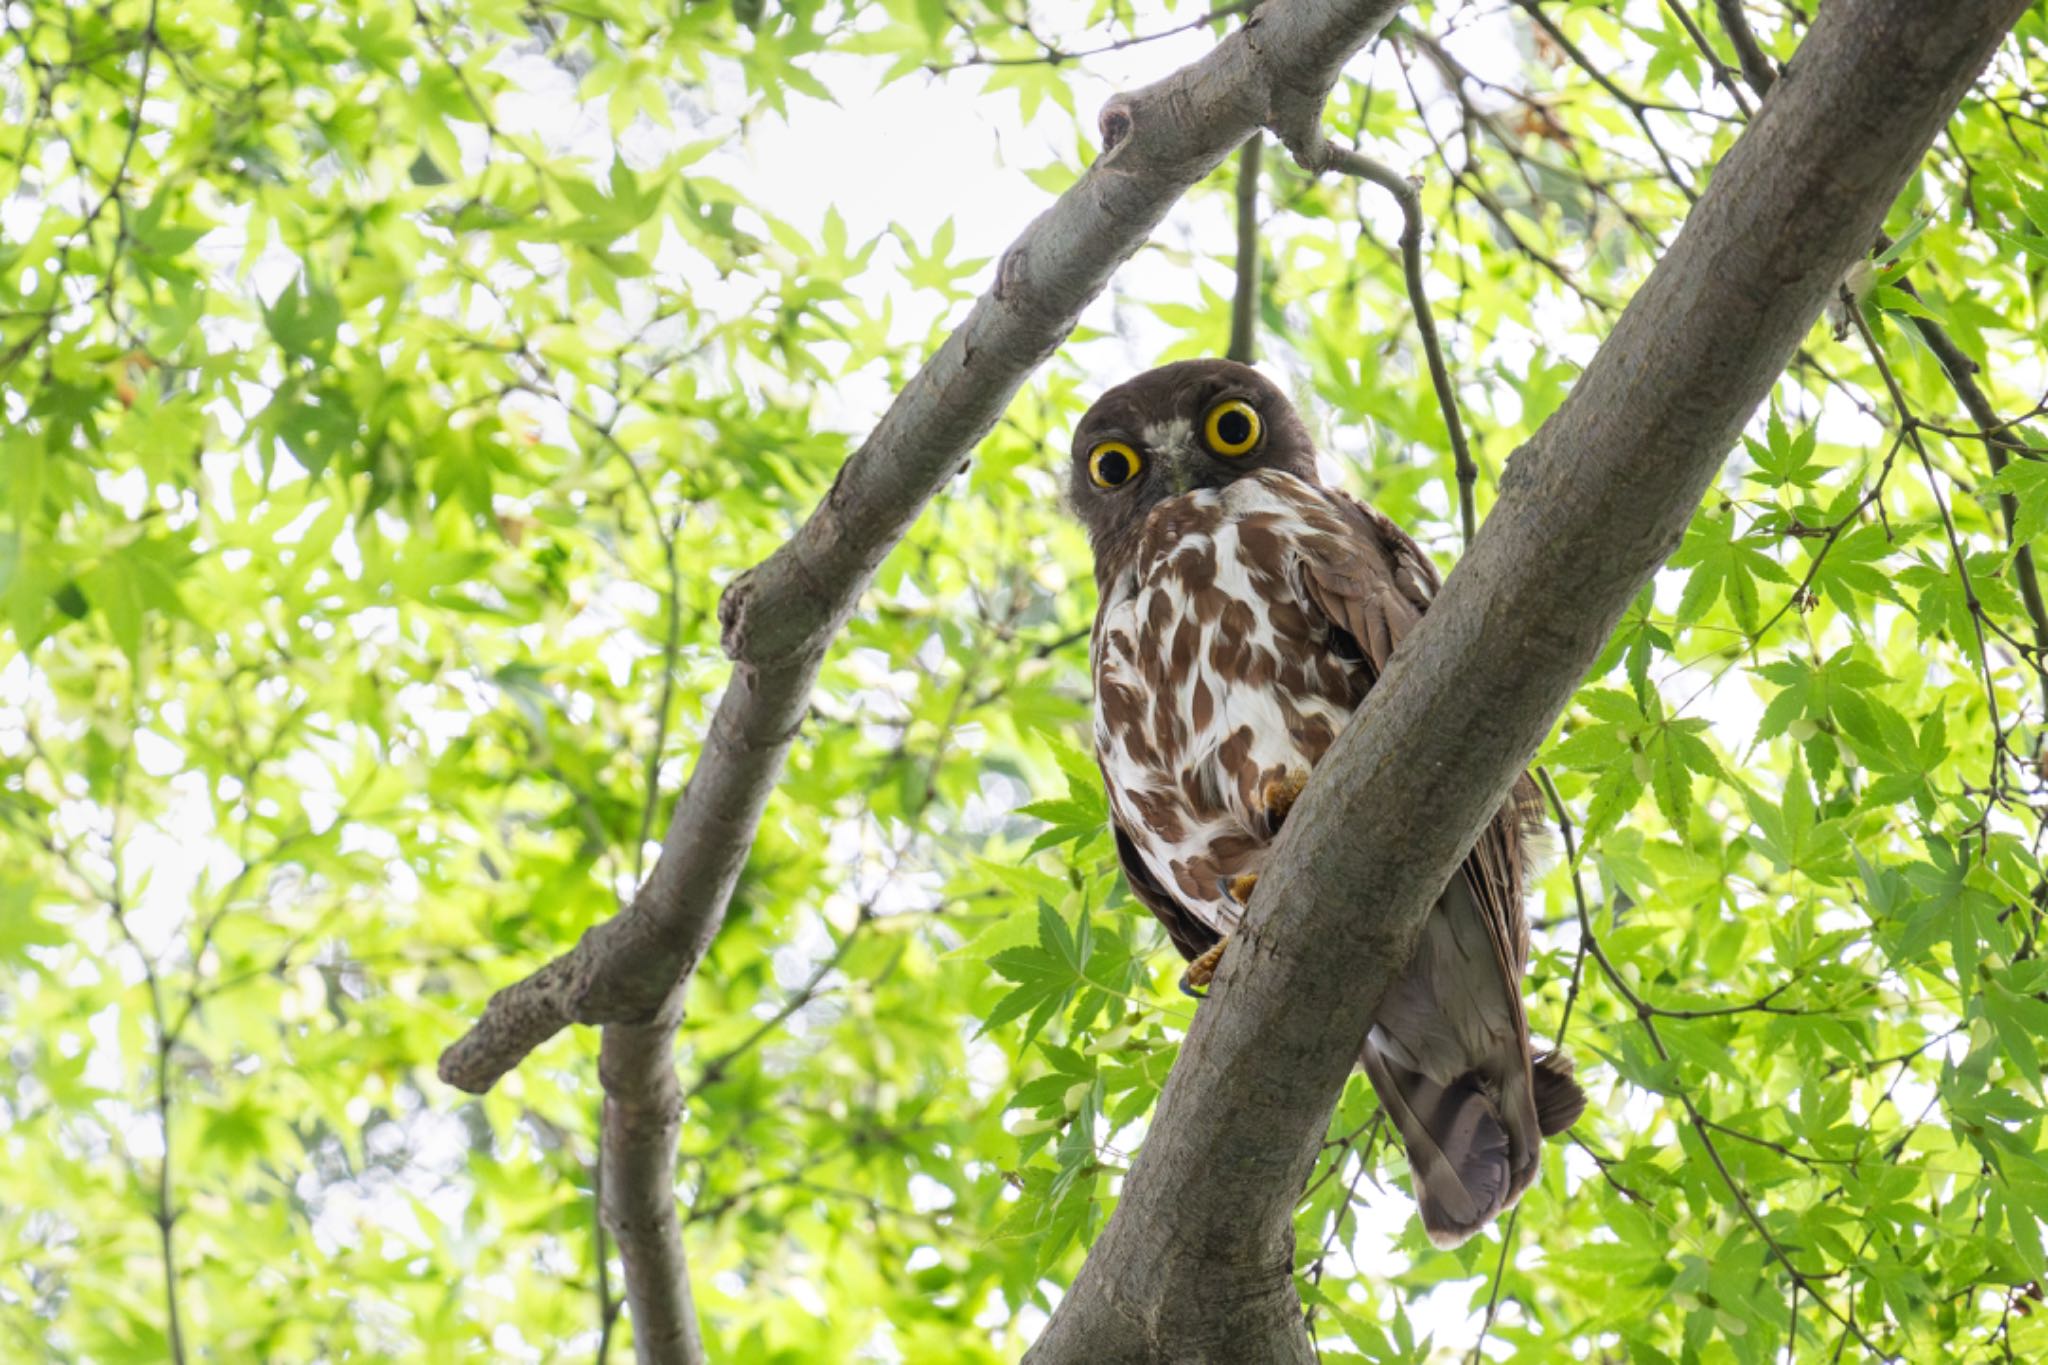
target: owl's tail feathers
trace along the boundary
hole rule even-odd
[[[1579,1119],[1586,1105],[1586,1096],[1576,1081],[1571,1057],[1560,1049],[1538,1055],[1533,1062],[1534,1102],[1540,1131],[1545,1138],[1565,1132]]]
[[[1479,1070],[1469,1071],[1446,1084],[1396,1065],[1369,1043],[1361,1058],[1383,1105],[1403,1139],[1424,1230],[1434,1245],[1447,1248],[1461,1244],[1514,1203],[1536,1174],[1535,1142],[1527,1132],[1528,1117],[1521,1118],[1520,1141],[1511,1139],[1509,1123]],[[1573,1077],[1571,1059],[1560,1051],[1535,1058],[1532,1070],[1533,1103],[1537,1130],[1545,1137],[1567,1130],[1583,1111],[1586,1098]]]
[[[1395,1066],[1370,1045],[1364,1051],[1365,1066],[1384,1107],[1403,1139],[1424,1229],[1434,1245],[1449,1248],[1467,1240],[1511,1202],[1512,1178],[1509,1133],[1498,1108],[1484,1090],[1478,1072],[1468,1072],[1447,1085]]]

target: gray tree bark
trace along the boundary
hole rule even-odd
[[[1028,1359],[1032,1362],[1307,1362],[1314,1358],[1292,1282],[1292,1211],[1375,1009],[1447,879],[1580,682],[1632,597],[1670,553],[1727,452],[1849,266],[1865,252],[1905,180],[2029,0],[1831,0],[1690,217],[1558,413],[1509,461],[1495,508],[1430,612],[1314,774],[1188,1036],[1112,1219]]]

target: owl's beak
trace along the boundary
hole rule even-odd
[[[1207,468],[1203,456],[1188,445],[1176,443],[1162,451],[1165,479],[1173,496],[1184,495],[1206,484]]]

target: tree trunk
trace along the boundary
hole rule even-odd
[[[1561,409],[1508,464],[1496,508],[1431,610],[1322,764],[1293,814],[1207,1001],[1199,1010],[1113,1217],[1032,1353],[1030,1362],[1307,1361],[1313,1358],[1292,1284],[1292,1211],[1376,1006],[1446,881],[1578,685],[1627,605],[1674,547],[1726,453],[1850,265],[1866,252],[1892,200],[2028,0],[1831,0],[1698,205]]]

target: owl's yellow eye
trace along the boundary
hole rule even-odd
[[[1091,479],[1097,487],[1108,489],[1119,487],[1133,480],[1143,468],[1143,461],[1134,448],[1124,442],[1108,441],[1095,446],[1089,456],[1088,466]]]
[[[1218,455],[1232,457],[1244,455],[1256,446],[1262,433],[1262,425],[1257,411],[1245,401],[1232,399],[1219,403],[1209,411],[1204,424],[1204,435],[1209,448]]]

